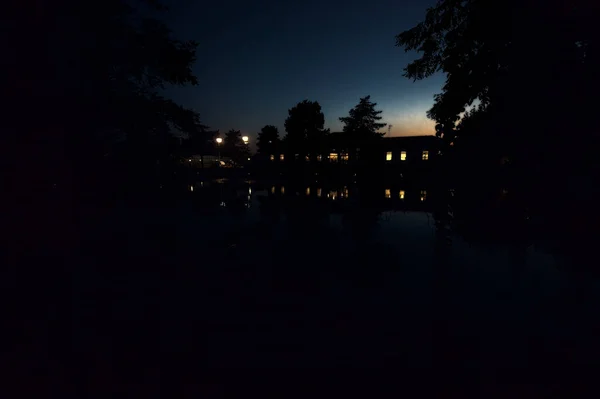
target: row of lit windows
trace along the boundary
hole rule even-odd
[[[405,151],[401,151],[400,154],[400,160],[402,161],[406,161],[407,159],[407,152]],[[422,151],[422,160],[428,160],[429,158],[429,153],[427,150],[423,150],[425,151]],[[386,152],[386,156],[385,157],[386,161],[392,161],[393,157],[393,153],[391,152]]]
[[[421,201],[425,201],[427,197],[427,191],[425,190],[420,190],[420,199]],[[391,199],[392,197],[391,189],[385,189],[385,198],[387,199]],[[406,194],[405,190],[400,190],[398,196],[398,198],[402,200],[405,199]]]
[[[337,162],[338,160],[347,161],[349,160],[349,154],[347,153],[340,153],[342,154],[335,153],[331,153],[326,157],[330,161]],[[280,153],[279,158],[280,162],[285,160],[285,154],[281,154]],[[317,155],[316,160],[321,162],[323,158],[322,155]],[[275,160],[275,155],[271,154],[270,156],[270,160],[273,161]],[[310,158],[307,154],[305,157],[305,161],[309,161],[311,159]],[[299,155],[297,153],[296,155],[296,159],[298,159]]]

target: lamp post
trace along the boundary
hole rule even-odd
[[[247,136],[242,136],[242,140],[247,147],[249,143],[249,137]],[[248,153],[244,155],[249,155],[249,151],[246,152]],[[248,156],[248,160],[250,159]]]
[[[217,137],[216,140],[218,152],[218,157],[219,165],[220,167],[220,146],[223,141],[224,140],[220,137]]]

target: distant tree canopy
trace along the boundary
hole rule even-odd
[[[578,138],[598,134],[593,110],[599,87],[594,75],[600,66],[600,47],[597,17],[598,5],[584,0],[567,1],[507,0],[439,0],[435,6],[427,10],[424,21],[397,36],[397,45],[408,51],[417,51],[422,56],[405,67],[405,76],[415,80],[424,79],[438,72],[446,73],[446,82],[427,115],[436,122],[436,134],[451,143],[457,137],[465,138],[486,133],[513,143],[513,153],[521,152],[522,158],[527,158],[535,146],[546,145],[554,151],[560,150],[566,134],[576,130]]]
[[[288,110],[288,117],[285,122],[285,128],[287,135],[283,138],[288,149],[292,149],[301,156],[318,151],[329,131],[324,129],[324,115],[318,102],[305,100]]]
[[[224,155],[231,157],[235,162],[242,162],[244,158],[248,156],[249,152],[248,145],[243,142],[241,132],[240,130],[232,129],[225,133],[223,145],[224,151]]]
[[[257,145],[258,153],[267,155],[274,154],[278,148],[280,139],[279,138],[279,133],[277,127],[270,125],[265,125],[261,130],[257,138]]]
[[[380,123],[382,110],[375,110],[376,103],[370,102],[370,96],[367,96],[360,99],[359,103],[349,111],[349,116],[345,117],[340,117],[339,120],[344,124],[343,131],[345,133],[350,137],[356,140],[367,139],[374,137],[379,137],[384,135],[384,133],[379,133],[378,130],[386,126],[386,123]]]

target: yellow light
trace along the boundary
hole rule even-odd
[[[422,150],[422,160],[428,160],[428,151],[424,150],[423,152]]]
[[[275,157],[274,155],[270,155],[270,160],[273,161],[274,161]]]
[[[285,189],[283,185],[280,190],[281,194],[284,194],[285,193]]]
[[[310,187],[307,187],[305,193],[306,191],[306,195],[309,196],[310,194]]]
[[[322,195],[322,190],[321,188],[317,188],[317,197],[319,197],[319,199]]]
[[[420,196],[420,200],[423,201],[427,200],[426,199],[427,191],[425,190],[421,190]]]
[[[341,159],[344,161],[348,161],[349,160],[349,156],[348,153],[342,153],[341,155]]]
[[[349,197],[349,191],[347,187],[344,187],[343,192],[343,196],[347,198]]]
[[[386,155],[386,161],[391,161],[392,159],[392,152],[387,152]]]
[[[330,195],[333,201],[334,200],[336,199],[338,194],[337,191],[332,191],[331,190]]]
[[[285,154],[280,154],[280,161],[284,161],[284,157],[285,159],[284,155]]]
[[[385,189],[385,198],[387,199],[391,198],[391,190],[389,189]]]
[[[317,157],[317,161],[320,161],[318,162],[322,161],[322,155],[318,155]]]
[[[404,190],[400,190],[399,194],[399,198],[402,199],[404,199],[405,195],[405,191]]]
[[[217,143],[220,144],[222,143],[223,139],[221,137],[217,137],[216,140]]]
[[[332,161],[337,161],[338,159],[338,154],[336,153],[330,153],[329,156],[329,160]]]
[[[272,194],[276,193],[275,192],[275,186],[272,186],[271,191]]]
[[[401,151],[401,161],[405,161],[407,157],[407,155],[406,151]]]
[[[242,136],[242,139],[245,144],[248,144],[249,138],[248,136]]]

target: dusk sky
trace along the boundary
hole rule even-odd
[[[340,116],[345,116],[361,97],[369,95],[382,111],[383,121],[393,125],[392,135],[434,134],[434,123],[426,118],[426,112],[433,103],[433,95],[440,91],[443,81],[441,74],[419,82],[414,82],[402,76],[404,66],[418,55],[395,46],[395,35],[423,20],[426,8],[434,4],[435,0],[332,0],[269,0],[261,2],[226,0],[209,2],[194,0],[170,0],[167,21],[177,38],[196,40],[199,44],[194,71],[199,80],[199,86],[173,89],[169,93],[177,100],[200,113],[203,123],[222,132],[235,128],[254,137],[263,125],[270,124],[277,126],[282,136],[288,109],[304,99],[315,100],[321,104],[325,117],[325,127],[335,131],[341,131]]]

